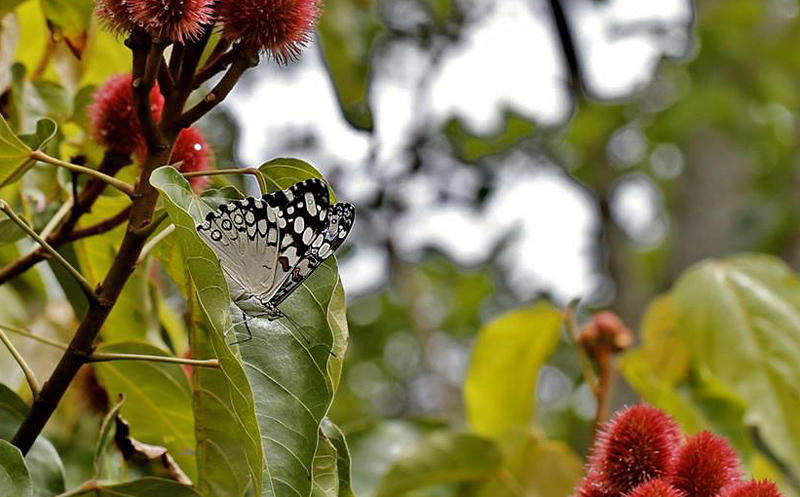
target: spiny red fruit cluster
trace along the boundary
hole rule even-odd
[[[136,114],[131,84],[132,76],[129,74],[112,76],[95,92],[93,102],[88,109],[93,139],[112,153],[125,156],[135,155],[141,158],[145,154],[146,143]],[[210,170],[210,149],[201,132],[195,128],[188,128],[181,131],[176,141],[172,154],[171,163],[182,162],[180,170],[187,173]],[[164,106],[164,99],[156,85],[151,92],[150,97],[151,111],[154,119],[159,120]],[[194,190],[201,190],[208,186],[210,180],[206,177],[196,177],[189,180]]]
[[[98,143],[106,147],[109,152],[125,156],[144,153],[145,141],[136,112],[132,89],[132,78],[131,74],[111,76],[95,93],[92,103],[87,110],[90,120],[93,139]],[[156,84],[150,94],[151,111],[154,119],[159,120],[165,103],[164,99]]]
[[[587,474],[575,490],[575,497],[782,497],[776,486],[768,481],[743,481],[738,457],[727,441],[707,431],[685,438],[674,420],[661,410],[645,405],[637,405],[619,412],[602,429],[593,448],[587,467]]]
[[[320,12],[321,0],[96,0],[96,12],[110,31],[117,33],[127,33],[140,29],[159,41],[183,43],[197,39],[206,27],[218,22],[221,26],[221,34],[229,42],[238,43],[245,49],[256,52],[264,52],[281,64],[297,58],[303,46],[309,41]]]

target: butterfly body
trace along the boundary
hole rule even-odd
[[[295,290],[329,257],[339,248],[351,231],[355,217],[355,208],[349,203],[330,204],[327,186],[321,180],[311,179],[294,184],[289,189],[265,195],[260,199],[250,197],[223,205],[206,216],[205,222],[197,226],[197,231],[217,255],[228,285],[233,302],[246,316],[276,319],[284,315],[277,307]]]

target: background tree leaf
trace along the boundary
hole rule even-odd
[[[173,481],[159,478],[147,477],[128,482],[110,485],[106,484],[99,484],[94,489],[95,497],[200,497],[201,495],[197,490],[192,487],[186,486]]]
[[[4,117],[0,114],[0,187],[4,186],[14,181],[25,170],[33,164],[30,158],[31,149],[12,131]]]
[[[800,363],[796,360],[800,355],[800,279],[780,260],[767,256],[745,255],[726,259],[707,261],[688,270],[678,282],[673,292],[676,312],[681,334],[688,345],[694,362],[701,376],[717,379],[740,396],[746,403],[748,420],[757,426],[769,447],[791,468],[800,468],[800,419],[796,414],[800,409]]]
[[[54,34],[62,36],[69,47],[77,57],[81,58],[87,42],[89,27],[91,22],[93,10],[93,0],[41,0],[41,7],[50,28]]]
[[[120,396],[103,419],[95,448],[94,459],[94,468],[93,478],[100,480],[108,480],[117,481],[120,475],[118,473],[122,462],[119,453],[111,450],[114,437],[115,423],[115,419],[125,401],[124,396]]]
[[[192,395],[188,379],[184,371],[179,365],[141,361],[113,361],[95,364],[98,378],[112,399],[122,393],[127,401],[120,409],[121,414],[129,421],[133,437],[146,443],[167,447],[170,453],[181,468],[193,481],[197,476],[194,453],[195,443],[192,409]],[[152,345],[131,342],[99,346],[98,353],[121,353],[165,356],[170,355]]]
[[[326,418],[322,424],[322,431],[328,440],[336,450],[338,479],[339,486],[338,493],[338,497],[355,497],[352,487],[351,460],[350,451],[347,442],[343,433],[338,426]]]
[[[25,458],[36,497],[48,497],[65,491],[65,483],[64,468],[60,457],[50,441],[43,436],[39,436]],[[4,385],[0,384],[0,440],[10,440],[29,411],[29,407],[13,392]]]
[[[450,431],[439,431],[426,436],[399,457],[383,478],[376,494],[377,497],[399,496],[413,489],[435,484],[472,482],[490,478],[500,469],[502,462],[501,453],[491,441],[469,434]]]
[[[0,495],[5,495],[19,497],[33,497],[33,486],[25,462],[21,453],[15,446],[4,440],[0,440]]]
[[[535,412],[536,386],[540,368],[557,346],[562,318],[561,313],[545,302],[534,306],[514,311],[485,326],[480,332],[474,348],[464,388],[467,417],[475,432],[486,437],[497,437],[510,430],[531,425]],[[509,381],[498,381],[499,377]]]

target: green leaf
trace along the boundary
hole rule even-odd
[[[4,440],[0,440],[0,495],[4,495],[18,497],[33,497],[33,487],[25,461],[20,451],[15,446]]]
[[[366,432],[354,438],[351,445],[353,458],[352,470],[353,476],[353,487],[358,495],[374,495],[383,477],[402,454],[412,451],[423,435],[423,430],[418,426],[409,422],[399,421],[383,421]]]
[[[330,352],[337,346],[342,347],[346,330],[343,324],[344,296],[336,293],[339,282],[335,261],[331,258],[323,265],[281,305],[281,311],[292,317],[291,321],[271,321],[264,319],[250,319],[248,325],[254,337],[238,346],[253,398],[263,451],[266,470],[263,475],[265,491],[278,496],[311,493],[312,467],[321,422],[331,404],[336,381],[331,371],[337,374],[341,366],[330,367],[331,362],[341,361],[341,356],[333,357]],[[201,302],[207,300],[211,305],[203,306],[206,313],[213,310],[220,325],[209,332],[210,337],[220,339],[227,323],[230,298],[216,257],[197,235],[194,224],[200,223],[208,209],[197,197],[193,197],[185,180],[173,168],[163,167],[153,173],[150,181],[163,192],[180,212],[168,205],[167,209],[178,230],[182,248],[189,262],[189,269],[198,286]],[[280,176],[267,176],[275,185],[284,179]],[[244,331],[244,326],[239,326],[239,337]],[[210,292],[207,299],[203,291]]]
[[[128,401],[119,410],[131,426],[131,436],[146,443],[166,447],[177,463],[193,481],[197,475],[194,455],[195,443],[191,391],[188,379],[181,365],[141,361],[112,361],[95,364],[99,380],[113,399],[122,393]],[[97,353],[120,353],[165,356],[169,355],[156,347],[141,343],[118,343],[99,347]]]
[[[192,375],[197,448],[198,487],[202,493],[223,497],[230,496],[240,497],[249,485],[257,496],[261,495],[263,456],[253,394],[240,360],[231,351],[223,337],[231,322],[227,285],[215,254],[200,238],[195,229],[195,215],[199,220],[209,209],[192,192],[187,181],[173,167],[165,166],[153,172],[150,181],[160,192],[171,221],[175,226],[181,251],[191,277],[185,278],[186,283],[197,287],[187,291],[193,328],[190,344],[195,357],[217,357],[220,362],[220,371],[197,367]]]
[[[539,304],[511,312],[484,327],[479,333],[464,387],[467,417],[475,433],[492,438],[519,427],[527,427],[533,422],[535,412],[536,386],[540,368],[554,350],[558,342],[562,315],[548,303]]]
[[[339,482],[337,464],[337,453],[336,449],[330,440],[322,433],[320,433],[319,442],[313,462],[313,484],[311,494],[312,497],[339,497]]]
[[[64,476],[64,468],[60,458],[52,443],[43,436],[39,436],[25,458],[34,487],[36,497],[49,497],[65,491]],[[4,385],[0,384],[0,439],[10,440],[28,413],[29,408],[18,396]]]
[[[36,130],[33,134],[21,135],[19,137],[30,149],[37,150],[44,150],[51,142],[55,138],[58,128],[56,122],[48,118],[37,120]]]
[[[268,193],[286,189],[298,182],[308,179],[318,178],[325,180],[323,176],[318,170],[308,163],[298,159],[288,158],[277,158],[265,163],[258,168],[265,177],[267,183]],[[335,193],[329,188],[332,203],[337,201]]]
[[[332,444],[336,451],[338,479],[339,486],[338,493],[338,497],[355,497],[352,487],[351,462],[350,451],[344,435],[339,427],[326,418],[322,424],[322,431],[328,441]]]
[[[452,119],[445,124],[443,130],[446,137],[453,147],[457,157],[464,162],[473,163],[494,155],[505,152],[518,144],[534,135],[537,126],[530,120],[508,111],[504,117],[502,126],[490,133],[483,135],[476,134],[470,130],[458,119]]]
[[[124,396],[120,396],[117,401],[105,416],[102,421],[95,449],[94,458],[94,479],[103,480],[117,480],[120,475],[116,473],[122,463],[120,454],[116,451],[110,451],[114,437],[115,425],[115,420],[121,409],[125,401]]]
[[[170,480],[152,477],[147,477],[136,480],[119,484],[110,485],[104,484],[99,484],[94,490],[96,497],[201,497],[201,494],[195,489]]]
[[[800,467],[800,386],[797,381],[800,376],[800,286],[800,280],[781,260],[768,256],[747,255],[704,262],[687,271],[678,282],[673,292],[680,331],[691,352],[694,363],[702,376],[717,379],[740,396],[746,402],[748,419],[758,427],[766,443],[788,467]]]
[[[339,102],[346,119],[356,128],[371,130],[373,125],[372,115],[368,99],[371,51],[376,40],[385,30],[375,10],[374,2],[365,2],[361,0],[329,0],[326,5],[318,26],[322,51],[335,87]]]
[[[17,223],[7,217],[4,213],[0,212],[0,246],[13,243],[26,237],[26,233],[21,229]]]
[[[502,456],[493,442],[469,434],[449,431],[439,431],[426,436],[409,450],[405,451],[394,463],[383,479],[376,494],[377,497],[397,496],[420,487],[437,484],[471,482],[483,480],[491,477],[501,468]]]
[[[0,188],[16,180],[25,170],[31,166],[33,162],[30,158],[31,149],[19,138],[15,135],[2,115],[0,115]]]

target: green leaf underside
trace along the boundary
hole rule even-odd
[[[336,466],[337,470],[337,477],[339,486],[338,493],[338,497],[355,497],[352,487],[351,462],[350,451],[344,435],[338,426],[327,419],[322,422],[322,431],[326,438],[333,446],[336,452],[337,462]]]
[[[535,392],[540,368],[557,346],[562,315],[549,304],[541,303],[534,306],[514,311],[485,326],[480,332],[473,353],[464,388],[467,417],[474,431],[483,436],[494,438],[516,428],[529,426],[533,420],[535,412]]]
[[[194,481],[197,476],[194,454],[195,446],[191,390],[188,379],[180,365],[141,361],[113,361],[95,364],[98,377],[111,398],[116,398],[122,393],[127,400],[121,409],[121,415],[131,424],[131,437],[148,444],[166,447],[181,469]],[[98,353],[119,353],[164,356],[170,355],[153,345],[129,342],[105,345],[98,348]]]
[[[198,487],[202,493],[221,496],[242,496],[249,485],[257,496],[262,494],[263,456],[253,394],[242,364],[225,342],[223,335],[230,325],[229,298],[227,287],[215,254],[200,238],[195,229],[196,223],[210,209],[194,197],[187,181],[173,167],[165,166],[153,172],[150,181],[160,192],[171,221],[175,226],[181,254],[190,275],[184,279],[193,290],[187,292],[192,313],[193,332],[190,339],[193,355],[200,358],[215,357],[220,361],[221,369],[194,368],[192,378],[197,449]]]
[[[0,440],[0,495],[6,496],[23,497],[33,497],[33,486],[25,462],[21,453],[17,448],[10,443],[4,440]]]
[[[39,436],[26,456],[25,459],[30,469],[30,476],[33,484],[36,497],[48,497],[65,491],[64,474],[64,467],[58,454],[50,441],[43,436]],[[4,385],[0,384],[0,439],[10,440],[28,413],[29,407],[13,392]]]
[[[331,441],[322,433],[320,433],[319,445],[316,452],[313,463],[313,485],[311,495],[313,497],[339,497],[339,481],[337,463],[337,452]]]
[[[757,425],[768,446],[791,468],[800,467],[800,388],[797,381],[800,376],[800,286],[800,280],[782,261],[770,256],[745,255],[727,259],[704,262],[691,269],[681,278],[673,291],[676,313],[682,338],[688,344],[694,363],[702,377],[717,379],[740,396],[747,405],[749,423]]]
[[[426,436],[397,459],[382,480],[375,497],[389,497],[401,495],[417,488],[436,484],[457,483],[483,480],[491,477],[500,469],[502,462],[501,454],[492,442],[471,434],[448,431],[441,431]]]
[[[320,425],[331,404],[341,365],[346,334],[344,315],[344,298],[335,262],[332,258],[327,261],[281,305],[281,310],[292,318],[294,324],[285,319],[277,321],[250,318],[247,323],[254,339],[239,344],[238,348],[254,401],[254,409],[259,428],[264,464],[262,495],[288,496],[309,495],[312,489],[312,468],[317,448]],[[178,179],[177,172],[163,167],[154,173],[151,181],[165,193],[173,196],[185,216],[191,213],[191,217],[173,221],[178,227],[179,235],[191,235],[193,242],[201,242],[194,229],[195,224],[201,222],[208,208],[200,205],[191,195],[187,185],[178,186],[183,178]],[[217,281],[216,286],[225,289],[225,306],[229,305],[226,288],[215,256],[211,253],[204,257],[205,271],[217,273],[203,275],[192,270],[192,258],[186,243],[182,243],[194,281]],[[215,296],[215,311],[221,316],[229,311]],[[238,325],[234,333],[241,339],[246,333],[244,325]],[[272,184],[281,184],[285,177],[267,175]],[[338,349],[342,353],[333,358],[331,351]],[[191,223],[191,231],[180,228]],[[167,209],[172,217],[174,209],[168,205]]]

